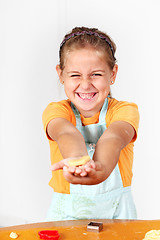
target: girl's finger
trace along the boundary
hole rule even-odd
[[[89,172],[90,167],[91,168],[95,169],[95,162],[92,160],[90,161],[84,165],[84,169],[86,170],[87,168]]]
[[[64,160],[61,161],[52,165],[50,168],[51,171],[59,170],[60,169],[64,169],[62,168],[66,165],[65,164]]]
[[[88,173],[84,170],[80,173],[81,178],[82,177],[86,177]]]

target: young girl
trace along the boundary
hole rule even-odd
[[[68,100],[64,100],[59,102],[53,102],[48,105],[43,114],[43,120],[44,128],[50,144],[52,178],[49,184],[54,190],[52,203],[48,213],[48,221],[60,220],[83,219],[136,219],[136,212],[131,192],[133,153],[134,141],[136,140],[139,120],[138,108],[135,104],[116,100],[110,96],[110,86],[115,83],[118,67],[116,63],[115,53],[116,47],[114,43],[108,35],[94,28],[76,28],[70,33],[66,35],[60,46],[60,62],[56,67],[59,78],[64,87]],[[91,160],[82,166],[69,166],[69,160],[75,161],[85,156],[89,156]]]

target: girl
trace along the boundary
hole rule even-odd
[[[68,100],[64,100],[59,102],[50,103],[45,110],[43,114],[43,120],[44,128],[50,144],[52,178],[49,184],[54,190],[52,203],[48,213],[48,221],[58,220],[85,219],[136,219],[136,212],[131,193],[132,170],[134,141],[136,140],[139,120],[138,108],[135,104],[116,100],[110,96],[110,87],[115,81],[118,69],[116,62],[115,54],[116,46],[109,36],[95,28],[76,28],[66,35],[60,46],[60,62],[56,67],[59,78],[64,87]],[[84,166],[69,166],[69,160],[79,158],[89,155],[90,159]]]

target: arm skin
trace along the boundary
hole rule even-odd
[[[50,121],[47,127],[47,132],[50,138],[56,141],[60,150],[61,153],[64,159],[71,158],[81,157],[88,154],[84,139],[81,133],[77,130],[75,126],[67,120],[62,118],[57,118]]]
[[[102,135],[98,141],[96,145],[94,156],[93,155],[94,163],[90,162],[85,165],[83,171],[79,168],[68,167],[67,162],[70,158],[80,157],[88,154],[83,137],[79,131],[68,121],[64,119],[59,118],[51,121],[48,125],[48,134],[53,140],[57,141],[59,147],[61,152],[64,159],[57,164],[52,165],[51,170],[63,169],[64,176],[67,181],[73,184],[77,184],[92,185],[97,184],[107,179],[119,160],[119,156],[122,149],[131,141],[135,134],[135,130],[129,123],[122,121],[118,121],[111,124],[105,131]]]
[[[95,151],[93,158],[95,162],[100,162],[105,169],[105,173],[101,180],[103,181],[107,178],[108,178],[118,162],[121,150],[127,145],[128,145],[133,138],[135,134],[135,131],[133,127],[129,123],[122,121],[116,121],[109,126],[102,135],[97,143]]]
[[[50,138],[56,141],[60,150],[61,154],[64,159],[61,161],[52,165],[50,169],[53,171],[61,169],[65,168],[64,169],[64,175],[65,177],[65,173],[69,173],[71,175],[75,175],[86,176],[87,172],[82,168],[76,167],[69,167],[68,162],[70,159],[74,159],[82,157],[88,154],[84,139],[82,135],[77,129],[74,125],[67,120],[62,118],[57,118],[50,121],[47,127],[47,132]],[[94,161],[92,160],[86,165],[89,167],[94,168],[95,166]],[[66,180],[68,180],[67,177]]]

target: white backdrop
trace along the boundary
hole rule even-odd
[[[55,71],[55,66],[58,62],[58,48],[64,34],[76,26],[97,27],[101,30],[106,32],[113,38],[117,45],[117,55],[119,70],[116,83],[112,88],[112,95],[120,100],[128,100],[138,104],[140,113],[140,122],[139,135],[135,145],[133,192],[139,219],[160,219],[159,193],[160,170],[159,143],[160,128],[159,97],[159,79],[160,34],[159,27],[160,17],[159,13],[160,5],[160,0],[113,0],[83,0],[79,1],[71,0],[0,0],[0,226],[3,226],[44,221],[49,204],[51,200],[52,190],[48,185],[51,174],[49,169],[50,165],[50,158],[49,145],[44,133],[42,123],[42,113],[49,102],[66,98]]]

